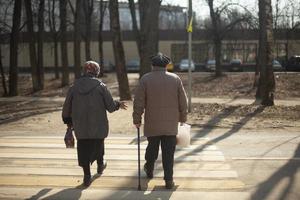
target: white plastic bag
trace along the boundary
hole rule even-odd
[[[190,132],[191,126],[189,124],[183,123],[181,126],[179,122],[178,126],[177,143],[178,146],[183,147],[188,147],[190,144]]]

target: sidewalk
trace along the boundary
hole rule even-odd
[[[228,98],[209,98],[197,97],[193,97],[192,99],[192,103],[214,104],[218,104],[235,105],[250,105],[255,103],[255,99],[233,98],[234,99]],[[30,97],[19,96],[15,97],[9,97],[11,98],[6,97],[2,97],[0,98],[0,102],[8,102],[27,101],[44,101],[48,102],[49,101],[60,102],[64,102],[65,97]],[[295,106],[300,105],[300,98],[292,98],[294,99],[284,100],[276,100],[275,98],[275,105],[286,106]],[[113,98],[118,99],[118,96]]]

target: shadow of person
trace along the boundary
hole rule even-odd
[[[48,196],[42,199],[50,200],[65,199],[65,200],[69,199],[76,200],[80,199],[82,192],[82,191],[87,188],[82,186],[83,185],[79,185],[74,188],[68,188],[60,191],[52,195]]]
[[[149,179],[142,179],[141,182],[141,186],[142,190],[140,191],[137,189],[138,187],[134,190],[118,190],[105,197],[106,200],[114,200],[118,199],[127,200],[158,200],[156,199],[163,200],[169,200],[174,192],[177,190],[178,186],[179,185],[175,185],[173,189],[169,190],[165,189],[165,187],[161,185],[152,187],[153,186],[149,186],[151,180]]]
[[[151,191],[147,191],[143,194],[145,199],[153,199],[158,200],[156,199],[165,200],[169,200],[174,192],[176,191],[179,186],[177,185],[176,185],[172,188],[174,189],[165,189],[165,186],[155,186]]]
[[[138,140],[137,137],[133,139],[128,143],[131,144],[138,144]],[[141,136],[140,139],[140,143],[147,141],[147,137],[143,136]]]
[[[47,193],[51,191],[51,189],[50,188],[46,188],[41,190],[38,192],[38,193],[26,199],[27,200],[36,200],[47,194]]]
[[[44,197],[48,193],[53,189],[47,188],[43,189],[36,194],[26,199],[27,200],[48,199],[47,200],[67,199],[71,199],[73,200],[80,199],[82,191],[87,188],[80,185],[79,185],[74,188],[70,188],[64,189],[54,194]]]
[[[254,194],[251,195],[251,200],[263,200],[267,198],[272,191],[276,188],[278,189],[276,186],[284,179],[288,179],[288,183],[279,194],[275,199],[281,200],[285,200],[290,193],[290,192],[294,185],[297,171],[300,167],[300,161],[296,159],[294,160],[292,159],[283,166],[277,171],[269,178],[265,181],[258,185],[258,189],[256,190]],[[300,143],[294,153],[293,158],[299,158],[300,154]]]
[[[79,185],[74,188],[68,188],[60,191],[54,194],[48,196],[42,199],[50,200],[54,200],[61,199],[68,200],[66,199],[75,200],[80,199],[81,196],[83,191],[88,188],[88,186],[84,186],[83,184]],[[96,174],[94,175],[93,176],[91,180],[91,183],[101,176],[100,174]]]

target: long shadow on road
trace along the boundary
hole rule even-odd
[[[283,166],[266,180],[258,185],[256,191],[251,196],[251,200],[263,200],[267,199],[267,198],[274,189],[278,190],[276,186],[284,179],[288,179],[288,183],[287,184],[282,191],[279,192],[279,195],[276,195],[276,198],[272,196],[272,199],[280,200],[284,200],[288,198],[288,196],[292,193],[290,193],[294,186],[296,177],[295,177],[297,172],[300,167],[300,161],[291,159]],[[300,156],[300,143],[294,153],[293,158],[299,158]],[[289,199],[299,199],[299,196],[294,198],[292,197]]]
[[[207,123],[203,125],[203,127],[198,133],[193,136],[193,138],[198,137],[203,137],[209,134],[216,125],[222,121],[222,119],[224,119],[230,116],[238,107],[239,106],[232,106],[228,108],[226,108],[219,114],[210,119]]]
[[[259,106],[255,111],[248,114],[233,126],[230,130],[226,132],[222,135],[213,139],[198,147],[191,151],[184,154],[177,158],[179,160],[176,162],[181,162],[180,159],[185,157],[202,151],[207,147],[212,144],[218,143],[220,141],[225,139],[229,137],[240,130],[243,126],[255,116],[263,111],[265,107],[263,106]],[[203,133],[198,134],[200,135],[196,134],[196,136],[203,136]]]
[[[35,200],[40,199],[40,198],[49,200],[68,199],[77,200],[81,198],[82,192],[84,189],[81,185],[74,188],[68,188],[60,191],[52,195],[45,197],[42,196],[46,195],[45,192],[40,192],[32,197],[27,200]],[[48,193],[50,190],[52,189],[48,189]],[[42,191],[45,190],[44,188]]]
[[[64,189],[54,194],[47,196],[46,195],[53,189],[47,188],[45,188],[40,191],[36,194],[29,198],[27,199],[30,200],[44,199],[49,200],[68,199],[77,200],[81,198],[82,194],[82,192],[88,187],[86,187],[81,184],[73,188],[70,188]],[[92,182],[101,177],[102,176],[97,174],[92,177]],[[47,197],[44,197],[45,196]]]
[[[7,104],[7,106],[3,105],[5,107],[0,109],[0,125],[9,123],[33,116],[47,113],[51,112],[60,111],[61,109],[61,103],[46,102],[42,102],[42,103],[35,100],[28,100],[30,101],[25,101],[14,104],[16,105],[11,105]]]

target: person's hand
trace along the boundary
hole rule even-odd
[[[127,110],[127,106],[125,102],[123,101],[118,102],[120,103],[120,108],[126,110]]]
[[[141,124],[134,124],[136,128],[140,128]]]

